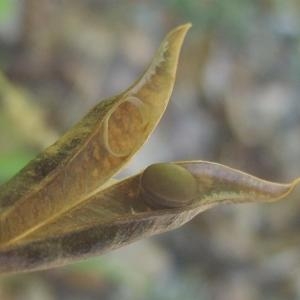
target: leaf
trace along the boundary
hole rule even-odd
[[[155,208],[149,205],[141,191],[141,178],[143,172],[118,183],[93,195],[85,202],[80,204],[46,225],[31,233],[22,239],[0,251],[0,272],[6,272],[32,270],[62,265],[68,263],[117,248],[141,238],[160,233],[177,228],[190,220],[199,213],[222,203],[270,202],[277,201],[285,197],[291,197],[300,180],[298,179],[289,184],[283,184],[268,182],[222,165],[214,163],[201,161],[179,162],[171,164],[165,164],[165,166],[176,165],[181,167],[192,174],[197,184],[197,192],[191,204],[182,207],[172,208],[165,207]],[[167,193],[171,191],[163,191]]]
[[[272,183],[216,163],[200,161],[155,164],[138,174],[110,185],[109,180],[133,155],[144,142],[155,127],[165,108],[173,86],[179,53],[183,38],[190,25],[184,25],[175,29],[167,36],[149,68],[139,80],[123,93],[99,104],[78,124],[61,138],[58,142],[46,150],[0,189],[0,273],[29,271],[59,266],[108,251],[122,246],[138,239],[177,228],[190,220],[199,213],[222,203],[271,202],[297,195],[300,178],[288,184]]]
[[[173,88],[179,53],[183,39],[190,25],[186,24],[175,29],[165,38],[151,64],[143,76],[124,92],[100,103],[92,110],[74,127],[63,136],[53,145],[48,148],[32,161],[18,174],[3,186],[0,191],[0,245],[11,244],[43,225],[49,222],[79,203],[85,200],[87,195],[103,184],[121,168],[143,144],[156,126],[166,107]]]

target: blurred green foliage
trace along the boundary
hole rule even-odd
[[[4,19],[8,17],[9,14],[12,10],[13,9],[14,1],[10,0],[0,0],[0,19]]]
[[[17,150],[13,152],[5,153],[1,153],[0,160],[0,184],[4,182],[11,177],[24,166],[28,163],[28,161],[34,157],[33,153],[26,152],[21,149],[20,150],[20,151]]]

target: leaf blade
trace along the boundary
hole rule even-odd
[[[296,187],[300,187],[300,178],[288,184],[284,184],[269,182],[220,164],[202,161],[194,161],[192,162],[174,162],[185,168],[195,176],[198,186],[197,198],[195,198],[192,204],[184,207],[171,209],[150,207],[142,197],[140,190],[140,183],[141,173],[126,179],[94,195],[86,202],[77,206],[61,218],[22,240],[10,248],[0,250],[0,272],[8,272],[16,270],[32,270],[57,266],[102,253],[122,246],[138,239],[174,229],[184,224],[200,213],[221,203],[270,202],[288,198]]]
[[[179,55],[184,37],[190,25],[186,24],[176,28],[167,35],[149,67],[142,77],[124,92],[99,104],[91,111],[75,126],[53,145],[48,148],[6,184],[1,187],[0,194],[0,247],[8,243],[12,243],[25,236],[85,199],[98,186],[103,184],[121,168],[144,143],[155,128],[165,109],[173,88]]]

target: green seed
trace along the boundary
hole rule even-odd
[[[175,164],[169,163],[157,163],[159,164],[154,164],[146,168],[141,177],[141,195],[147,204],[153,207],[164,207],[173,208],[186,206],[192,202],[197,193],[197,182],[194,176],[184,168]]]

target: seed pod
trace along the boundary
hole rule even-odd
[[[142,199],[150,206],[156,208],[162,207],[171,208],[182,207],[191,204],[197,193],[197,182],[194,176],[184,168],[178,165],[170,163],[157,163],[159,164],[154,164],[146,168],[141,177],[140,186]]]

